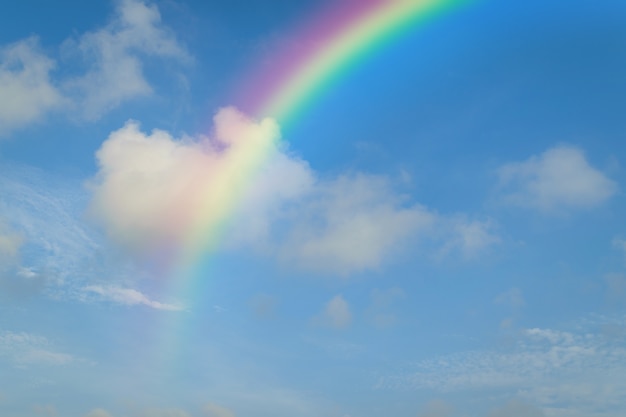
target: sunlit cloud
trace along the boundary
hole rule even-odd
[[[561,145],[547,150],[539,155],[533,156],[526,161],[509,163],[501,167],[498,171],[501,186],[502,200],[507,204],[534,209],[544,212],[557,212],[569,209],[588,209],[599,206],[604,203],[617,192],[618,188],[617,184],[603,173],[589,164],[585,154],[580,148],[568,145]]]

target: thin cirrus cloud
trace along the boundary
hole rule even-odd
[[[53,110],[71,111],[88,120],[95,120],[127,100],[152,94],[153,88],[143,74],[144,58],[148,57],[165,59],[184,64],[192,61],[191,57],[179,43],[171,30],[163,24],[157,7],[138,0],[124,0],[117,3],[114,17],[102,28],[65,41],[60,47],[62,59],[56,60],[44,52],[39,45],[38,37],[34,36],[0,47],[0,96],[12,99],[0,101],[0,136],[4,136],[17,129],[41,120]],[[85,72],[66,77],[55,77],[55,69],[62,69],[70,73],[74,67],[86,68]]]
[[[580,148],[568,145],[561,145],[547,150],[539,155],[533,156],[525,161],[509,163],[501,167],[498,171],[502,201],[511,205],[533,209],[543,212],[558,212],[571,209],[589,209],[599,206],[604,203],[617,192],[618,188],[617,184],[603,173],[589,164],[585,154]]]
[[[397,193],[388,177],[353,173],[322,179],[302,160],[277,143],[280,134],[278,125],[270,118],[257,122],[233,108],[223,108],[214,116],[214,134],[210,137],[176,139],[161,129],[145,135],[134,121],[111,134],[97,153],[99,171],[92,183],[93,197],[90,213],[102,224],[114,240],[140,251],[147,250],[160,241],[184,241],[193,228],[204,221],[229,224],[222,243],[230,247],[250,247],[302,269],[345,276],[357,272],[379,268],[402,243],[420,238],[434,240],[433,246],[444,246],[446,253],[458,250],[470,256],[499,241],[492,231],[491,223],[467,220],[465,216],[443,216],[417,203],[410,203],[407,196]]]

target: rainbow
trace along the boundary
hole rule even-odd
[[[210,186],[203,190],[198,190],[199,199],[192,204],[195,213],[187,226],[178,263],[182,268],[177,271],[178,277],[193,274],[192,268],[199,263],[202,256],[216,247],[225,224],[257,171],[275,147],[275,142],[280,136],[279,126],[284,129],[294,122],[303,111],[338,78],[360,62],[362,58],[382,47],[408,29],[422,23],[427,23],[434,17],[469,1],[465,0],[344,0],[329,2],[328,6],[312,16],[308,21],[300,25],[291,38],[296,42],[266,59],[272,64],[263,70],[254,72],[246,81],[242,82],[243,106],[244,111],[260,121],[256,126],[277,132],[269,138],[255,138],[243,151],[236,154],[237,162],[222,168]],[[252,119],[244,123],[254,123]]]
[[[177,276],[188,277],[201,262],[201,257],[218,246],[221,232],[255,174],[275,147],[275,142],[280,136],[279,126],[283,130],[298,119],[299,115],[336,80],[356,65],[366,56],[382,47],[409,29],[426,22],[471,0],[338,0],[329,2],[328,6],[312,16],[306,23],[300,24],[291,39],[295,40],[294,44],[287,46],[265,60],[272,63],[263,70],[254,72],[242,84],[238,106],[253,118],[261,121],[257,125],[276,132],[270,140],[252,140],[248,149],[238,155],[238,162],[222,170],[211,186],[204,190],[199,190],[200,200],[193,204],[195,214],[187,226],[178,262]]]
[[[275,141],[280,139],[280,130],[299,120],[299,116],[330,86],[368,56],[386,45],[409,29],[429,22],[435,17],[473,0],[330,0],[327,6],[299,25],[290,38],[295,41],[263,60],[270,65],[260,64],[248,77],[241,81],[234,102],[252,118],[247,121],[261,120],[256,126],[275,133],[261,138],[237,155],[232,164],[223,168],[207,189],[198,190],[199,200],[194,202],[194,216],[187,226],[177,256],[177,264],[172,271],[180,291],[173,291],[188,300],[197,297],[199,284],[207,273],[206,254],[216,249],[228,219],[237,208],[246,189],[276,147]],[[176,346],[170,346],[162,351],[165,355],[158,360],[166,362],[176,356]],[[164,344],[169,345],[178,338],[168,337]],[[171,323],[172,327],[180,328],[179,324]]]
[[[243,107],[256,118],[273,117],[284,128],[297,120],[299,115],[335,81],[343,76],[366,57],[388,44],[409,29],[429,22],[434,18],[471,0],[347,0],[339,2],[330,1],[328,7],[315,15],[292,35],[293,44],[282,49],[274,56],[265,60],[271,63],[263,72],[255,73],[242,85]]]

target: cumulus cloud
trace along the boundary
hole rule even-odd
[[[319,314],[313,318],[313,323],[318,325],[330,327],[337,329],[347,328],[352,323],[352,314],[350,310],[348,302],[344,299],[342,295],[337,295],[330,300]]]
[[[229,409],[213,403],[207,403],[203,408],[203,412],[206,417],[236,417],[235,413]]]
[[[146,56],[172,59],[183,62],[190,60],[186,51],[177,41],[173,33],[161,21],[160,12],[156,6],[143,1],[131,0],[120,0],[118,4],[115,17],[106,27],[93,32],[86,33],[76,40],[69,40],[64,43],[63,48],[66,54],[79,54],[90,67],[86,74],[67,81],[63,87],[78,96],[78,105],[88,119],[98,118],[101,114],[117,106],[122,102],[137,97],[152,94],[152,88],[144,76],[142,58]]]
[[[153,243],[186,238],[193,228],[201,228],[213,232],[212,228],[223,222],[233,209],[233,203],[251,170],[255,168],[258,158],[266,153],[278,135],[278,127],[274,121],[267,119],[258,124],[248,119],[230,107],[219,112],[215,118],[216,131],[212,141],[177,141],[164,131],[155,130],[149,135],[142,133],[137,123],[129,122],[122,128],[112,133],[96,154],[101,169],[93,186],[94,196],[91,212],[105,224],[110,235],[117,240],[130,246],[138,248],[149,246]]]
[[[513,205],[549,212],[571,209],[588,209],[601,205],[617,192],[617,184],[595,168],[589,164],[583,151],[577,147],[566,145],[562,145],[549,149],[539,156],[534,156],[523,162],[515,162],[504,165],[498,171],[501,187],[503,201]]]
[[[281,249],[280,257],[294,262],[308,269],[339,273],[345,275],[367,269],[374,269],[380,266],[387,255],[401,243],[428,230],[434,224],[436,216],[423,206],[417,205],[404,205],[404,197],[394,192],[387,179],[382,177],[360,174],[352,176],[342,176],[330,181],[320,182],[311,194],[310,198],[296,208],[287,242]]]
[[[51,80],[50,75],[55,66],[55,62],[49,58],[40,50],[37,38],[31,37],[0,48],[0,97],[4,97],[0,102],[0,135],[6,134],[12,130],[29,124],[39,120],[49,111],[62,105],[64,100],[58,89]]]
[[[176,311],[180,311],[184,309],[182,306],[154,301],[144,294],[134,289],[110,286],[106,287],[98,285],[93,285],[82,288],[88,298],[89,295],[97,295],[100,299],[128,306],[132,306],[143,305],[157,310]]]
[[[0,102],[0,136],[19,128],[41,120],[46,114],[55,109],[70,110],[88,119],[96,119],[106,112],[133,98],[150,95],[154,90],[144,75],[143,66],[147,58],[157,58],[183,63],[190,62],[190,56],[178,42],[172,31],[162,23],[160,14],[156,5],[137,0],[120,0],[117,4],[114,18],[103,28],[66,41],[61,45],[62,59],[56,60],[41,50],[38,39],[34,36],[0,47],[0,97],[11,97]],[[68,74],[63,78],[53,72],[62,63],[63,73]],[[74,58],[80,59],[80,65],[75,66]],[[84,68],[82,72],[75,68]]]
[[[303,161],[278,142],[280,134],[278,126],[271,118],[256,122],[233,108],[223,108],[215,115],[213,133],[208,137],[174,139],[168,132],[156,130],[149,134],[143,133],[135,121],[110,134],[96,155],[100,169],[92,184],[93,196],[91,212],[113,239],[139,251],[146,251],[184,241],[186,247],[204,247],[218,226],[223,232],[220,244],[232,248],[249,247],[306,270],[343,275],[379,268],[392,254],[403,249],[405,245],[427,239],[437,240],[447,248],[446,253],[457,250],[470,257],[498,240],[493,232],[491,223],[466,220],[463,216],[442,216],[423,206],[410,202],[408,197],[397,192],[388,178],[360,173],[347,174],[322,179]]]

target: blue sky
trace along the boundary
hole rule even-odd
[[[626,414],[626,228],[624,224],[626,71],[626,6],[620,1],[580,1],[474,2],[402,35],[338,80],[286,131],[232,210],[214,248],[187,278],[166,272],[168,250],[159,245],[179,233],[171,213],[184,215],[197,196],[188,184],[208,187],[239,151],[252,145],[247,133],[270,139],[274,133],[242,108],[235,98],[243,79],[262,65],[270,52],[293,40],[294,30],[328,1],[139,1],[49,2],[26,0],[5,6],[0,17],[0,415],[12,417],[261,417],[306,416],[351,417],[614,417]]]

